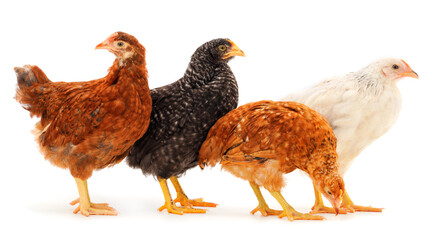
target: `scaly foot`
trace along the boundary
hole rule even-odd
[[[189,199],[185,193],[184,192],[176,176],[172,176],[170,179],[177,193],[177,198],[173,201],[177,203],[177,202],[181,204],[181,206],[192,208],[193,206],[204,207],[215,207],[218,205],[213,203],[208,202],[204,202],[202,198],[196,199]]]
[[[340,207],[349,210],[347,211],[368,212],[382,212],[383,208],[378,208],[362,206],[351,204],[347,204],[349,205],[344,205]]]
[[[182,196],[184,195],[179,195],[179,196],[173,201],[177,203],[177,202],[181,204],[181,206],[188,207],[190,208],[194,206],[203,207],[216,207],[217,205],[217,204],[209,202],[204,202],[202,198],[196,199],[187,199],[189,198]]]
[[[81,214],[88,217],[90,215],[109,215],[116,216],[119,214],[118,213],[115,209],[111,207],[106,203],[102,203],[98,204],[92,203],[81,204],[79,199],[77,199],[69,203],[74,206],[79,203],[79,205],[72,213],[76,214],[80,211]]]
[[[170,213],[181,215],[183,215],[183,213],[206,213],[206,210],[202,209],[197,209],[190,207],[179,207],[174,204],[175,203],[167,204],[166,203],[158,209],[158,211],[162,211],[166,209]]]
[[[158,209],[159,211],[163,211],[165,208],[170,213],[181,215],[183,215],[183,213],[206,213],[206,210],[200,209],[195,209],[189,206],[181,207],[176,206],[174,202],[171,197],[168,187],[166,179],[158,177],[159,181],[159,183],[163,192],[165,200],[165,204]],[[178,196],[181,196],[179,193],[178,194]],[[174,178],[172,178],[176,180],[178,179]],[[183,193],[182,195],[185,196]]]
[[[325,220],[325,218],[321,216],[308,214],[303,214],[293,210],[288,212],[284,211],[283,213],[279,215],[279,218],[287,217],[289,221],[298,220]]]
[[[267,206],[264,206],[258,205],[258,207],[257,207],[251,211],[251,214],[255,215],[254,214],[259,211],[263,216],[275,215],[279,215],[283,213],[283,211],[281,210],[277,210],[271,209]]]
[[[287,217],[289,221],[298,220],[324,220],[325,218],[321,216],[314,215],[308,214],[303,214],[298,212],[294,210],[294,208],[289,205],[283,197],[279,191],[270,191],[270,192],[276,199],[281,205],[283,209],[283,211],[279,216],[279,218]]]
[[[310,214],[323,213],[327,213],[336,214],[335,210],[332,208],[327,207],[323,205],[315,205],[314,207],[313,205],[311,212],[310,210]],[[339,210],[339,214],[346,214],[350,212],[351,213],[355,212],[354,211],[353,209],[345,208],[341,207]]]
[[[370,207],[355,205],[348,194],[347,191],[345,191],[343,196],[343,200],[341,206],[341,208],[343,208],[355,211],[362,212],[382,212],[383,208],[378,208]]]

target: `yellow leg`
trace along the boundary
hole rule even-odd
[[[162,211],[165,209],[170,213],[181,215],[183,215],[183,213],[205,213],[206,211],[202,209],[196,209],[188,207],[177,207],[173,201],[171,197],[167,183],[167,179],[162,178],[158,177],[159,183],[163,192],[165,200],[165,204],[157,210]]]
[[[335,210],[332,208],[326,207],[323,202],[322,197],[322,193],[317,190],[315,185],[313,184],[315,196],[315,203],[313,207],[312,206],[312,210],[310,213],[314,214],[315,213],[329,213],[336,214]],[[348,209],[342,209],[342,208],[338,210],[340,214],[346,214],[349,212],[347,211],[353,212],[355,212]]]
[[[321,216],[314,215],[308,214],[303,214],[298,212],[294,210],[294,208],[289,205],[283,197],[280,192],[276,191],[274,192],[270,191],[270,192],[276,199],[279,202],[283,209],[283,213],[279,215],[279,218],[282,218],[286,216],[290,221],[297,220],[322,220],[326,219]]]
[[[185,193],[184,192],[177,178],[178,177],[172,176],[170,179],[175,189],[177,194],[177,198],[173,201],[175,202],[179,202],[182,206],[190,207],[194,206],[205,207],[215,207],[218,205],[213,203],[208,202],[204,202],[202,198],[196,199],[189,199]]]
[[[114,216],[118,214],[116,210],[114,208],[110,207],[109,207],[107,203],[99,204],[97,204],[91,203],[90,199],[87,185],[87,181],[76,178],[75,179],[79,193],[79,198],[75,200],[70,203],[72,205],[79,203],[79,205],[74,211],[75,214],[79,212],[79,210],[81,214],[85,216],[94,215],[114,215]]]
[[[382,212],[383,208],[376,208],[363,206],[355,205],[352,201],[350,197],[347,192],[348,191],[344,191],[342,205],[341,203],[341,207],[346,209],[350,211],[369,212]]]
[[[282,214],[283,211],[270,209],[265,200],[260,190],[259,186],[255,184],[252,182],[250,182],[250,186],[251,186],[259,202],[259,203],[258,207],[257,207],[251,211],[251,214],[255,214],[258,210],[263,216],[275,215],[279,215]]]

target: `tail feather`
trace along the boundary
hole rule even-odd
[[[35,83],[42,83],[40,84],[51,82],[47,77],[43,71],[38,67],[36,66],[26,65],[22,67],[15,67],[14,70],[16,72],[17,78],[17,82],[20,89],[21,89],[32,86]]]
[[[217,163],[221,161],[221,150],[220,150],[223,146],[214,144],[219,140],[217,136],[212,136],[214,137],[210,137],[202,144],[199,155],[199,165],[202,170],[206,165],[213,167],[217,164]]]
[[[46,90],[45,85],[47,85],[51,82],[42,70],[36,66],[26,65],[22,67],[15,67],[14,69],[16,73],[17,79],[17,86],[15,99],[27,110],[30,111],[31,115],[41,117],[44,112],[46,99],[45,94]]]
[[[229,148],[224,151],[227,146],[235,146],[239,142],[238,135],[233,135],[232,133],[235,127],[240,120],[241,119],[237,119],[232,121],[227,121],[226,117],[223,117],[216,122],[210,130],[205,141],[202,145],[200,149],[199,156],[199,166],[203,169],[207,165],[214,167],[215,165],[223,160],[222,156],[231,149]]]

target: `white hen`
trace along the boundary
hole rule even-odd
[[[400,112],[402,101],[401,95],[396,85],[398,80],[404,77],[418,78],[418,76],[404,60],[393,58],[386,58],[374,62],[358,71],[328,79],[311,88],[301,92],[289,95],[282,100],[293,101],[302,103],[314,109],[326,117],[334,131],[338,141],[337,147],[339,168],[340,175],[344,175],[350,166],[353,160],[363,150],[375,140],[387,132],[396,121]],[[382,209],[354,205],[347,193],[345,191],[342,207],[352,212],[357,211],[381,211]],[[312,212],[335,212],[323,205],[321,195],[316,192],[316,202]]]

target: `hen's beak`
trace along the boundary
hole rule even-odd
[[[109,51],[110,47],[108,40],[106,40],[96,46],[95,48],[96,50],[99,49],[108,49]]]
[[[108,39],[99,44],[95,47],[96,51],[98,49],[105,49],[109,51],[117,56],[118,54],[118,53],[115,48],[112,47],[112,44],[110,40]]]
[[[406,65],[407,69],[408,70],[399,74],[402,77],[408,77],[415,78],[419,78],[418,74],[414,71],[411,68],[404,60],[400,60]]]
[[[99,44],[95,47],[95,50],[99,49],[103,49],[105,46],[105,45],[103,42]]]
[[[404,77],[419,78],[418,74],[414,71],[412,69],[411,71],[407,71],[407,72],[400,73],[400,76]]]
[[[339,214],[339,210],[342,202],[342,197],[337,199],[336,199],[333,204],[334,212],[335,210],[335,215],[338,215]]]
[[[227,39],[231,44],[231,47],[229,48],[227,54],[226,52],[222,58],[222,59],[226,59],[235,56],[245,56],[244,52],[233,42],[232,41]]]
[[[340,190],[340,196],[336,198],[330,198],[332,199],[328,198],[328,200],[329,200],[331,204],[334,209],[336,215],[340,214],[339,213],[340,207],[341,207],[342,199],[342,190]]]
[[[99,44],[95,47],[96,51],[98,49],[107,49],[111,51],[112,50],[113,50],[111,46],[112,46],[112,43],[114,40],[118,35],[117,31],[116,33],[111,34],[106,40]]]

